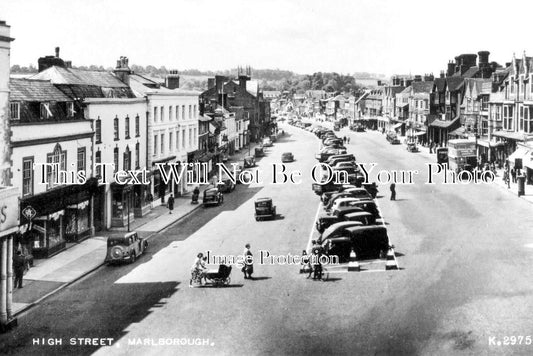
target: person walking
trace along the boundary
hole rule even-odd
[[[15,276],[14,288],[23,288],[23,277],[25,269],[26,262],[24,257],[22,254],[21,250],[17,250],[15,257],[13,259],[13,265]]]
[[[350,137],[347,137],[347,142],[349,145],[350,141]]]
[[[511,167],[510,174],[511,172],[512,183],[516,183],[517,172],[516,171],[514,167],[512,169]]]
[[[172,213],[174,206],[175,199],[174,198],[172,193],[168,199],[167,204],[167,206],[169,210],[169,214],[173,214]]]
[[[247,243],[244,250],[243,254],[244,260],[244,265],[241,270],[244,274],[244,278],[247,279],[253,279],[252,275],[253,273],[253,255],[251,251],[250,250],[250,245],[251,244]]]
[[[509,190],[510,186],[510,183],[509,174],[508,170],[504,170],[503,177],[503,179]]]
[[[343,138],[343,143],[346,143],[347,141],[347,139],[345,135]]]
[[[390,200],[396,200],[396,196],[395,183],[391,183],[390,186],[391,196]]]

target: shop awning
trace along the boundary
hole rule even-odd
[[[527,140],[528,136],[523,134],[523,133],[518,132],[502,131],[497,131],[492,133],[493,136],[500,137],[517,141],[523,141]]]
[[[502,142],[492,142],[487,140],[479,139],[478,138],[477,144],[484,147],[491,148],[502,146],[506,145]]]
[[[403,123],[397,123],[391,127],[394,129],[397,129],[401,127],[401,126],[405,124],[406,123],[401,122]]]
[[[460,127],[448,133],[448,135],[453,136],[467,137],[465,133],[465,131],[464,127]]]
[[[458,115],[455,119],[451,120],[444,120],[436,119],[432,122],[430,124],[431,127],[446,128],[452,128],[452,124],[453,125],[459,121],[460,117]]]
[[[418,132],[416,132],[412,135],[415,136],[421,136],[426,135],[426,132],[420,131]]]
[[[531,161],[532,155],[533,150],[527,147],[521,146],[520,146],[508,157],[508,161],[513,162],[518,158],[518,159],[522,159],[522,163],[525,165],[531,165]]]
[[[212,120],[212,118],[208,116],[200,115],[198,119],[198,120],[203,122],[207,122]]]

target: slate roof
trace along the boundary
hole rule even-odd
[[[446,81],[448,89],[450,92],[455,91],[461,88],[462,84],[464,83],[464,79],[461,77],[449,77],[445,79],[447,80]]]
[[[9,83],[10,93],[10,101],[21,101],[44,102],[48,101],[67,102],[71,102],[72,100],[57,88],[49,81],[39,80],[35,80],[24,78],[11,78]]]
[[[31,79],[40,79],[49,80],[54,84],[83,85],[88,85],[112,88],[123,88],[128,87],[125,83],[120,80],[111,73],[104,71],[94,71],[71,68],[66,68],[55,66],[53,66],[31,77]]]
[[[434,82],[432,81],[424,81],[422,82],[413,82],[411,85],[414,94],[423,93],[429,93],[432,91]]]
[[[446,79],[444,78],[437,78],[434,80],[434,84],[438,92],[442,93],[443,92],[444,92],[446,84]]]

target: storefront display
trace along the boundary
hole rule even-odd
[[[67,241],[72,242],[77,242],[81,240],[86,237],[90,236],[90,204],[89,199],[85,201],[77,204],[67,206],[66,213],[66,222],[65,233]]]
[[[134,212],[134,202],[133,185],[125,185],[111,184],[112,194],[112,227],[125,227],[135,219]]]

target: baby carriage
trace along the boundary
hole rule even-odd
[[[231,280],[230,277],[231,272],[232,268],[233,267],[221,264],[220,266],[219,264],[218,272],[210,272],[206,273],[205,278],[206,276],[206,282],[214,285],[215,286],[229,285]]]

